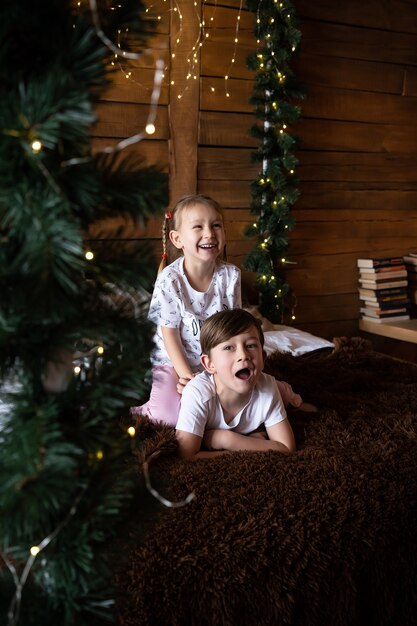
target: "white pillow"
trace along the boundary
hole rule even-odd
[[[275,351],[288,352],[294,355],[299,355],[322,348],[329,347],[334,347],[334,343],[300,330],[296,328],[283,325],[274,325],[274,330],[270,331],[264,331],[265,342],[264,349],[268,355]]]

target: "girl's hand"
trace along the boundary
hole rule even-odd
[[[181,395],[183,391],[188,382],[197,374],[193,373],[189,374],[191,375],[184,376],[180,376],[178,377],[177,388],[177,392]]]

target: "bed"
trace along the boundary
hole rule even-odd
[[[116,618],[121,626],[359,626],[415,626],[417,616],[417,365],[375,353],[370,343],[362,338],[339,338],[324,346],[283,352],[271,346],[264,370],[291,383],[304,399],[319,406],[317,415],[294,410],[289,416],[297,439],[297,451],[291,454],[239,452],[208,460],[182,461],[177,457],[174,429],[137,418],[141,445],[137,460],[138,480],[144,480],[144,468],[148,469],[152,487],[169,500],[181,503],[192,494],[191,502],[181,507],[167,507],[155,501],[151,514],[136,523],[147,527],[125,547],[125,559],[116,576],[119,593]]]

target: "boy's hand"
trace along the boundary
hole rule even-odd
[[[295,449],[292,436],[292,430],[289,435],[285,426],[281,423],[274,426],[269,429],[274,438],[266,439],[244,435],[230,430],[217,429],[206,431],[203,438],[204,445],[211,450],[244,451],[272,451],[287,452]],[[277,435],[284,434],[283,441]],[[285,424],[288,421],[284,420]]]
[[[203,441],[206,447],[211,450],[221,450],[236,451],[248,449],[248,436],[230,430],[220,429],[215,429],[206,431],[203,438]],[[251,447],[249,443],[249,450]],[[264,439],[262,443],[265,443]]]
[[[265,439],[268,439],[268,435],[267,435],[266,431],[257,430],[249,434],[248,436],[251,437],[267,440]]]

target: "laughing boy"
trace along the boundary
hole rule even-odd
[[[194,377],[184,388],[176,431],[180,455],[184,458],[199,458],[210,457],[232,451],[268,451],[289,452],[295,450],[294,437],[275,378],[263,372],[265,353],[263,349],[264,339],[260,323],[248,312],[241,309],[233,309],[214,314],[203,323],[200,337],[202,353],[201,362],[205,371]],[[205,450],[200,450],[203,443]]]

